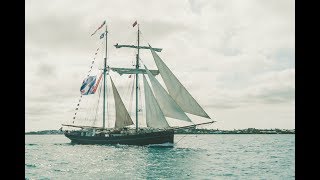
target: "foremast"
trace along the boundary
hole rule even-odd
[[[104,65],[103,72],[104,76],[103,74],[104,78],[102,79],[104,79],[103,88],[103,129],[105,129],[105,112],[106,96],[106,80],[107,64],[107,32],[108,34],[107,28],[107,24],[106,26],[105,34],[106,38],[105,37],[106,41],[105,52]]]

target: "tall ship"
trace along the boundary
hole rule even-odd
[[[90,75],[93,64],[80,88],[80,98],[71,123],[64,123],[60,129],[64,131],[64,135],[71,140],[71,143],[80,144],[115,144],[138,145],[147,145],[168,143],[174,145],[174,136],[175,130],[183,128],[195,128],[197,125],[210,124],[214,122],[187,90],[160,57],[157,52],[161,52],[162,48],[155,48],[150,45],[140,46],[140,37],[141,33],[138,22],[134,21],[133,28],[137,27],[137,45],[114,45],[115,49],[124,48],[132,48],[136,50],[134,68],[114,67],[110,66],[107,61],[108,30],[105,20],[91,36],[93,36],[103,29],[105,29],[99,38],[105,41],[105,52],[103,60],[103,67],[98,67],[98,71],[97,75]],[[89,98],[94,95],[99,96],[97,106],[101,104],[100,98],[102,95],[102,118],[97,117],[97,109],[93,109],[96,113],[91,119],[94,123],[91,125],[83,125],[75,123],[78,119],[77,114],[80,108],[80,102],[85,98]],[[114,77],[116,73],[132,81],[131,92],[131,99],[135,99],[135,112],[129,113],[124,101],[118,90],[116,81]],[[153,70],[149,69],[140,58],[140,50],[146,50],[151,52],[154,61],[157,69]],[[189,117],[186,113],[205,118],[210,121],[195,124]],[[168,122],[168,117],[182,122],[189,125],[179,126],[170,126]],[[156,76],[160,74],[163,82],[162,85],[156,77]],[[97,121],[102,121],[102,126],[93,126]],[[114,114],[108,114],[110,108],[114,108]],[[145,121],[145,126],[139,125],[139,121]],[[144,101],[141,100],[142,93],[141,89],[143,87]],[[113,100],[113,107],[106,102]],[[144,109],[140,108],[142,103],[144,104]],[[144,85],[139,85],[141,80]],[[130,103],[130,108],[134,106]],[[112,94],[114,98],[109,97]],[[94,64],[95,59],[91,62]],[[108,89],[112,89],[112,93]]]

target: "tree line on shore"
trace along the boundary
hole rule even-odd
[[[240,129],[229,130],[209,129],[200,129],[193,128],[189,129],[179,129],[175,130],[175,133],[178,134],[295,134],[295,129],[276,129],[278,128],[272,129],[258,129],[254,128]],[[36,134],[63,134],[63,131],[57,130],[45,130],[41,131],[37,131],[25,132],[25,134],[31,134],[29,135]]]

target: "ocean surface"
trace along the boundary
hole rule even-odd
[[[238,135],[224,134],[214,134],[206,135],[175,135],[175,143],[174,147],[158,147],[138,146],[116,145],[112,146],[108,145],[74,145],[70,144],[70,140],[62,135],[25,135],[25,175],[26,179],[135,179],[247,179],[295,179],[295,134],[242,134]]]

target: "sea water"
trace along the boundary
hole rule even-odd
[[[175,142],[174,146],[139,146],[117,145],[74,145],[69,142],[71,141],[62,135],[25,135],[25,175],[26,179],[137,179],[295,179],[295,134],[289,134],[216,134],[192,135],[175,135]]]

